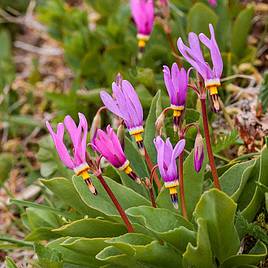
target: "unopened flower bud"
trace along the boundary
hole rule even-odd
[[[198,132],[196,136],[194,147],[194,165],[196,172],[199,172],[201,169],[204,158],[204,145],[202,135]]]
[[[157,119],[155,123],[156,131],[156,136],[161,136],[162,134],[162,129],[164,125],[165,115],[165,114],[166,113],[162,112]]]
[[[123,124],[120,124],[117,130],[117,136],[121,145],[124,151],[125,140],[124,137],[125,139],[125,129]]]
[[[98,129],[101,127],[101,116],[99,112],[98,111],[93,119],[92,124],[90,130],[90,140],[93,140],[95,138],[97,130]]]

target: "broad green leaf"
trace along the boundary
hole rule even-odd
[[[94,184],[99,194],[95,196],[90,193],[87,187],[82,178],[75,176],[73,178],[73,183],[82,200],[91,208],[99,211],[104,214],[108,216],[117,216],[113,218],[119,219],[118,212],[116,208],[107,193],[104,189],[99,180],[93,175],[92,178]],[[130,189],[116,182],[109,178],[103,177],[108,185],[121,205],[123,209],[125,209],[136,206],[145,205],[150,205],[149,201],[137,193]]]
[[[252,18],[254,14],[254,8],[252,7],[248,7],[240,12],[235,21],[233,27],[232,31],[231,48],[232,53],[233,53],[238,57],[236,58],[240,58],[244,56],[245,49],[247,46],[247,40],[250,29],[251,28]]]
[[[232,256],[226,260],[224,262],[220,267],[221,268],[239,268],[243,266],[244,265],[258,265],[266,256],[267,258],[267,248],[265,244],[264,243],[259,241],[254,247],[248,254],[243,254]]]
[[[140,224],[149,230],[155,236],[162,240],[170,243],[183,252],[186,248],[188,242],[195,242],[195,234],[192,224],[179,215],[174,213],[167,209],[159,208],[155,208],[143,206],[138,207],[134,207],[127,210],[126,212],[134,222],[136,222]]]
[[[211,23],[215,27],[217,23],[218,19],[218,17],[213,10],[206,5],[202,3],[195,3],[189,11],[187,18],[187,32],[195,32],[196,34],[203,33],[209,36],[209,30],[208,25]]]
[[[60,238],[48,244],[48,248],[56,250],[62,254],[63,260],[65,264],[65,262],[73,264],[82,265],[82,267],[96,268],[101,266],[103,264],[94,257],[101,251],[101,250],[107,246],[107,243],[104,241],[108,238]]]
[[[39,227],[34,229],[25,237],[26,242],[27,241],[35,241],[37,242],[41,240],[49,240],[54,239],[59,237],[60,236],[52,232],[52,228],[50,227]]]
[[[71,181],[65,178],[61,177],[57,177],[49,180],[41,180],[42,183],[48,188],[59,198],[67,205],[73,208],[78,211],[82,216],[87,215],[91,217],[103,216],[103,214],[87,206],[81,198],[79,194],[77,192]],[[90,194],[89,191],[88,194]]]
[[[33,229],[41,226],[44,227],[51,227],[56,228],[62,225],[62,221],[58,215],[52,212],[45,210],[34,208],[28,208],[27,207],[26,212],[28,219],[28,223],[31,229]]]
[[[254,163],[253,167],[251,168],[247,168],[250,170],[245,171],[247,176],[246,175],[245,185],[239,196],[239,198],[237,202],[239,211],[243,211],[246,208],[251,201],[253,197],[256,187],[256,182],[258,181],[260,170],[260,158],[257,158]]]
[[[139,262],[143,265],[151,267],[165,267],[167,264],[168,259],[168,267],[181,267],[181,257],[178,251],[171,247],[167,244],[156,241],[152,241],[151,238],[144,235],[132,233],[129,233],[122,236],[110,239],[107,243],[111,244],[119,249],[126,254],[134,257]]]
[[[253,197],[247,207],[242,211],[242,215],[249,221],[253,220],[261,205],[264,200],[264,193],[261,188],[257,185],[254,187],[256,188]],[[268,186],[268,175],[267,171],[268,167],[268,155],[267,142],[266,145],[263,149],[261,153],[260,160],[260,167],[259,176],[257,182],[264,185],[264,186]]]
[[[190,267],[198,267],[215,268],[216,266],[213,260],[212,250],[211,248],[207,225],[205,220],[201,218],[200,217],[197,221],[198,229],[196,246],[192,245],[192,243],[189,243],[187,247],[185,252],[183,254],[183,267],[187,268]]]
[[[254,160],[250,160],[250,161],[239,163],[236,164],[229,169],[219,178],[222,189],[222,191],[229,195],[230,196],[234,195],[239,189],[242,185],[241,186],[242,182],[243,175],[245,171],[248,167],[252,167],[253,165]],[[245,184],[244,181],[243,184]]]
[[[135,259],[135,257],[134,256],[130,256],[126,254],[117,248],[113,246],[109,246],[105,248],[100,252],[96,255],[96,257],[98,260],[110,263],[110,266],[108,265],[102,266],[104,267],[112,267],[110,268],[117,267],[124,267],[139,268],[140,266]]]
[[[37,253],[38,257],[38,263],[41,267],[52,268],[62,268],[63,266],[63,262],[61,254],[56,250],[50,249],[47,247],[42,246],[44,245],[39,244],[35,244],[35,252]]]
[[[61,228],[53,229],[52,232],[61,236],[80,237],[92,238],[101,237],[112,237],[124,234],[127,231],[124,225],[104,220],[99,219],[85,218],[86,219],[81,219],[67,224],[60,227]]]
[[[195,209],[194,214],[196,221],[200,218],[206,221],[211,247],[213,253],[221,263],[229,257],[236,254],[238,251],[240,243],[238,235],[234,225],[234,216],[235,218],[236,205],[231,198],[224,193],[216,189],[212,189],[203,193]]]
[[[154,146],[153,141],[155,137],[155,123],[158,116],[160,115],[161,111],[161,91],[158,91],[154,97],[152,101],[148,116],[145,125],[144,140],[144,144],[147,151],[153,163],[156,163],[156,151]]]
[[[266,192],[265,195],[265,204],[266,210],[268,213],[268,192]]]
[[[15,160],[13,155],[8,153],[1,153],[0,156],[0,188],[4,183],[9,177],[9,174],[11,170]]]
[[[135,146],[126,136],[125,139],[125,151],[127,158],[130,162],[131,166],[138,176],[141,178],[149,177],[148,171],[143,158],[136,147]],[[120,176],[122,183],[129,188],[140,194],[148,199],[149,197],[148,192],[145,188],[144,186],[138,184],[134,181],[124,172],[120,172],[116,169],[117,172]]]
[[[245,168],[245,170],[243,171],[239,187],[237,189],[232,195],[232,199],[236,202],[238,202],[239,198],[244,190],[244,188],[254,168],[256,161],[257,160],[251,160],[252,162],[252,164]]]

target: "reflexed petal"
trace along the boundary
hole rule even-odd
[[[165,85],[169,95],[171,104],[177,105],[176,98],[176,92],[172,82],[170,70],[169,70],[168,66],[163,66],[163,70],[164,78]]]
[[[181,139],[176,145],[174,148],[172,155],[172,159],[177,159],[179,156],[183,151],[185,147],[185,143],[186,143],[185,139]]]
[[[71,169],[75,168],[74,167],[74,164],[70,156],[66,147],[63,142],[64,129],[64,125],[62,123],[58,124],[57,129],[57,133],[54,132],[51,126],[47,120],[46,124],[47,128],[50,133],[57,151],[60,158],[64,165]]]
[[[108,110],[109,110],[113,113],[120,117],[124,117],[123,116],[120,111],[117,105],[117,103],[107,92],[103,91],[100,92],[100,97],[102,101]]]

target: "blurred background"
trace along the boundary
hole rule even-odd
[[[212,118],[217,139],[214,144],[214,149],[229,159],[242,154],[258,151],[262,146],[261,141],[268,128],[268,118],[266,114],[268,103],[268,34],[268,1],[255,1],[219,0],[216,6],[211,6],[208,1],[186,0],[170,0],[168,9],[163,11],[155,0],[155,26],[142,58],[137,60],[138,51],[135,26],[132,20],[128,1],[120,0],[22,0],[16,1],[0,0],[0,232],[0,238],[13,243],[0,243],[0,267],[6,255],[11,256],[20,267],[30,267],[34,253],[30,250],[21,250],[19,240],[24,238],[27,231],[20,216],[20,210],[9,202],[10,198],[29,200],[37,202],[49,201],[49,195],[43,193],[37,179],[59,175],[68,176],[66,169],[62,167],[44,126],[46,120],[60,121],[67,113],[77,119],[77,112],[83,112],[91,121],[100,105],[99,93],[101,89],[111,90],[111,85],[118,71],[135,86],[147,114],[155,92],[161,89],[163,108],[169,104],[163,82],[162,65],[170,65],[180,57],[176,47],[176,40],[181,36],[186,42],[188,31],[209,34],[208,24],[212,23],[216,31],[216,36],[224,61],[223,85],[220,94],[226,109],[218,115]],[[195,96],[190,91],[187,103],[189,109],[198,110]],[[249,126],[241,126],[241,118],[248,118]],[[221,152],[230,147],[229,152]],[[190,67],[184,62],[185,67]]]

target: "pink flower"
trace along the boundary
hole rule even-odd
[[[85,117],[82,113],[79,113],[79,123],[78,128],[73,119],[68,115],[64,118],[64,123],[58,123],[57,128],[56,134],[53,130],[49,122],[47,120],[46,124],[54,143],[59,156],[64,165],[70,169],[76,170],[80,166],[86,164],[86,143],[88,127],[87,121]],[[73,156],[70,155],[64,143],[64,130],[65,126],[71,139],[73,146]]]
[[[155,138],[154,142],[157,152],[157,161],[159,169],[161,176],[164,181],[165,185],[165,187],[169,189],[172,202],[175,208],[178,208],[178,198],[177,191],[176,187],[178,186],[178,176],[177,165],[176,161],[177,159],[183,151],[185,146],[185,139],[180,140],[173,149],[173,147],[168,137],[165,143],[162,138],[159,136]]]
[[[131,0],[130,3],[131,8],[131,12],[137,28],[138,34],[145,35],[143,36],[148,36],[151,34],[153,26],[154,20],[154,5],[153,0]]]
[[[74,170],[77,176],[82,176],[88,187],[91,192],[96,195],[97,192],[91,181],[88,173],[89,167],[86,160],[86,146],[88,127],[87,121],[85,117],[82,113],[79,113],[79,125],[77,126],[72,118],[68,115],[64,118],[64,123],[58,123],[57,128],[56,134],[53,130],[49,122],[47,120],[46,125],[50,133],[59,156],[64,165],[70,169]],[[73,155],[71,156],[68,151],[64,143],[64,133],[65,127],[72,141],[72,147]]]
[[[125,155],[122,148],[119,140],[116,134],[109,124],[106,129],[106,132],[100,129],[98,129],[95,137],[92,142],[93,142],[93,149],[97,151],[99,153],[111,164],[116,168],[117,168],[121,171],[124,171],[130,178],[134,180],[138,183],[140,184],[141,182],[130,166],[130,164]]]

